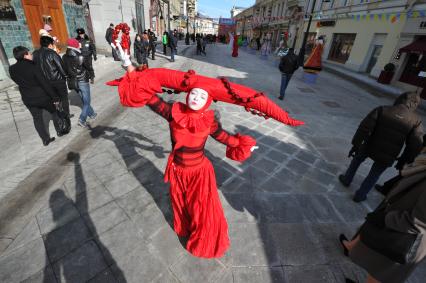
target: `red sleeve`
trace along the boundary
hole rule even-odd
[[[215,139],[223,144],[227,145],[226,154],[227,157],[233,160],[243,162],[251,156],[251,148],[256,145],[256,141],[252,137],[238,134],[234,135],[229,134],[229,133],[222,129],[221,125],[216,119],[212,127],[211,126],[211,131],[210,135]]]
[[[172,104],[162,101],[164,100],[156,95],[154,95],[149,101],[147,104],[153,111],[160,115],[168,121],[170,122],[172,119]]]
[[[162,93],[162,88],[160,83],[155,79],[150,79],[149,76],[145,75],[144,72],[138,72],[134,71],[126,74],[120,82],[118,90],[119,91],[120,101],[122,105],[130,107],[141,107],[145,106],[156,93]]]

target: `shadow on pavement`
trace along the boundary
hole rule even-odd
[[[77,220],[61,227],[61,221],[64,211],[57,208],[56,204],[60,203],[62,207],[77,207],[80,211],[84,211],[88,212],[87,188],[80,161],[80,154],[71,152],[67,156],[67,160],[74,163],[76,186],[75,190],[76,192],[75,201],[68,197],[63,191],[59,189],[53,192],[50,196],[49,203],[53,220],[57,224],[53,230],[43,237],[48,256],[46,259],[46,267],[52,262],[53,272],[58,282],[85,282],[101,273],[108,272],[109,267],[113,266],[115,279],[119,282],[127,282],[123,272],[117,265],[111,254],[107,248],[100,240],[95,226],[91,218],[89,213],[82,215]],[[43,283],[54,282],[50,269],[45,268]],[[66,252],[71,252],[68,256],[63,257]]]

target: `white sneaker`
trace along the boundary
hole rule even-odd
[[[78,122],[78,126],[82,127],[83,128],[88,128],[88,125],[90,125],[86,122],[79,120]]]

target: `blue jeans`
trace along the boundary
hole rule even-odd
[[[362,183],[360,187],[355,194],[358,198],[365,198],[369,192],[377,182],[381,175],[387,168],[389,166],[385,166],[376,162],[374,162],[367,176]],[[347,184],[351,183],[353,179],[355,174],[359,167],[365,160],[369,155],[364,151],[359,151],[354,157],[351,162],[351,163],[344,176],[344,180]]]
[[[79,89],[78,93],[82,99],[83,105],[81,114],[79,118],[81,122],[86,122],[88,116],[92,117],[95,113],[93,109],[90,104],[91,100],[90,87],[89,82],[83,82],[79,81],[78,84]]]
[[[284,98],[286,89],[292,76],[292,74],[290,74],[282,73],[281,83],[280,92],[280,98]]]

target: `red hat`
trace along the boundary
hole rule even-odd
[[[230,82],[224,78],[216,79],[198,75],[192,70],[185,72],[162,68],[151,68],[138,73],[138,82],[146,81],[146,84],[152,84],[155,79],[155,84],[181,92],[188,92],[194,88],[200,88],[206,90],[213,101],[220,101],[234,104],[242,106],[248,111],[256,115],[264,117],[265,119],[272,118],[278,121],[291,126],[299,126],[304,124],[304,122],[289,117],[288,113],[281,108],[271,100],[263,93],[242,85]],[[109,85],[119,85],[121,80],[107,83]]]
[[[78,48],[80,47],[80,43],[74,38],[69,38],[67,41],[67,46],[69,47]]]

